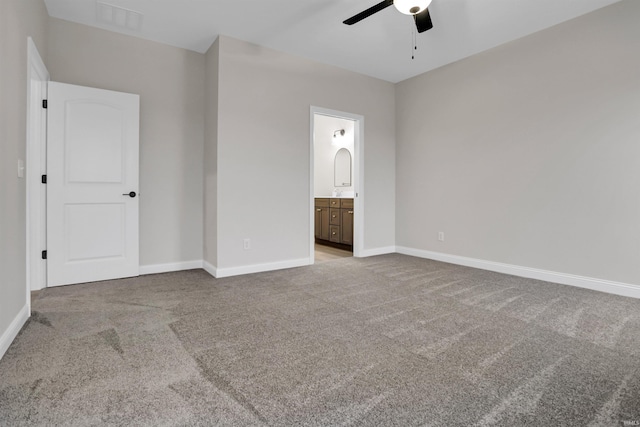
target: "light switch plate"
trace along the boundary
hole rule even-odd
[[[24,178],[24,173],[25,169],[24,160],[20,159],[18,159],[17,174],[19,179],[20,178]]]

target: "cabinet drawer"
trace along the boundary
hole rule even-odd
[[[329,206],[333,208],[339,208],[341,207],[340,203],[341,199],[337,198],[332,198],[327,200],[329,200]]]
[[[329,240],[333,242],[340,243],[341,239],[340,232],[340,228],[339,226],[331,225],[330,228],[330,233]]]
[[[354,200],[350,198],[351,199],[341,199],[341,207],[344,208],[353,208],[354,204]]]
[[[325,198],[315,198],[315,206],[318,207],[329,207],[329,200],[331,199]]]
[[[330,213],[329,218],[331,226],[332,225],[340,225],[341,212],[340,209],[338,209],[330,208]]]

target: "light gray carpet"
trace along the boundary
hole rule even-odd
[[[34,314],[0,363],[0,425],[247,425],[522,426],[616,426],[640,422],[640,301],[576,288],[520,278],[399,255],[388,255],[363,259],[348,258],[309,267],[216,280],[200,270],[49,289],[40,292],[33,302]]]

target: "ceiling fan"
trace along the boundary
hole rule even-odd
[[[383,0],[383,1],[363,11],[342,22],[348,25],[352,25],[388,7],[392,5],[399,11],[404,14],[413,16],[419,34],[433,28],[433,26],[428,7],[432,0]]]

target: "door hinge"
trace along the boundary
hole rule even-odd
[[[48,107],[48,102],[45,98],[43,101],[42,99],[42,107],[45,109],[49,108]]]
[[[47,184],[47,175],[45,174],[41,176],[41,183],[43,184]]]
[[[47,250],[43,250],[41,255],[43,260],[46,260],[47,258]]]

